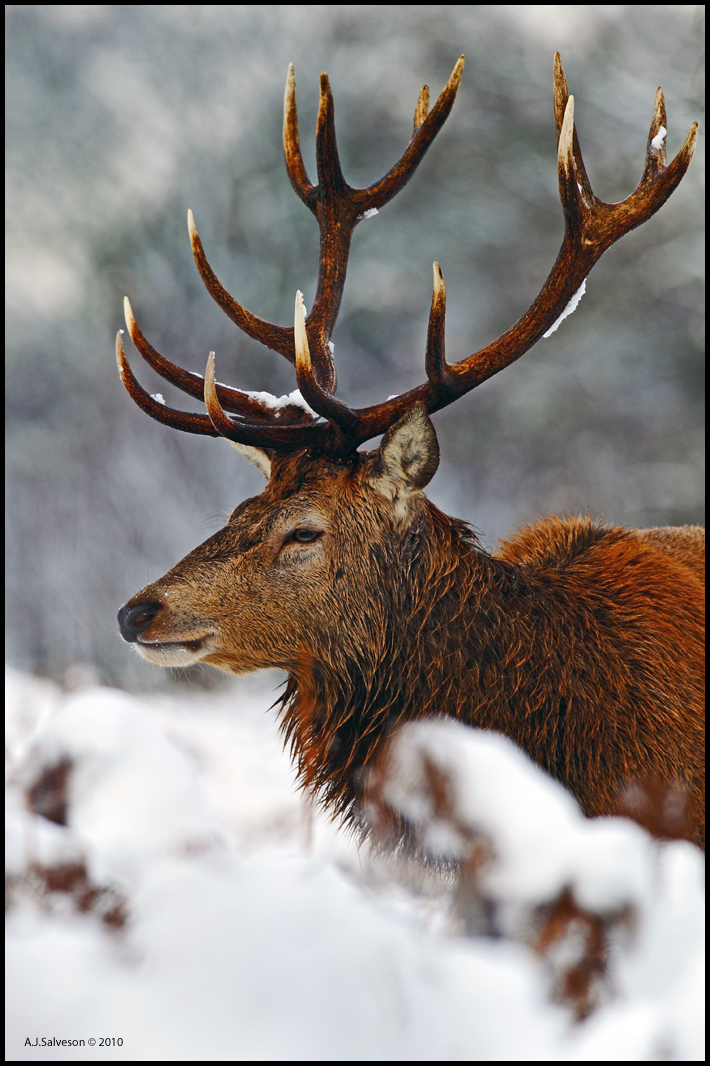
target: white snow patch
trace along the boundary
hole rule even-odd
[[[559,784],[540,771],[511,740],[497,733],[476,731],[451,720],[431,721],[415,724],[402,731],[394,750],[393,767],[387,787],[387,800],[423,827],[437,850],[441,821],[429,807],[425,768],[433,762],[453,787],[453,800],[459,821],[494,840],[496,860],[482,875],[484,890],[496,899],[527,906],[553,899],[562,884],[571,886],[580,905],[597,911],[611,910],[627,903],[640,904],[652,872],[648,837],[641,829],[624,819],[585,820],[572,796]],[[463,854],[461,840],[454,853]]]
[[[252,391],[236,389],[232,386],[227,386],[220,382],[216,382],[221,386],[244,396],[254,399],[268,408],[278,412],[290,406],[300,407],[315,419],[321,418],[305,400],[298,389],[288,394],[277,397],[267,391]],[[238,415],[234,414],[230,416],[238,419]],[[203,376],[197,374],[198,378]]]
[[[232,386],[228,386],[221,382],[215,383],[231,391],[253,399],[270,409],[279,412],[291,406],[296,406],[307,412],[314,420],[321,417],[309,405],[302,396],[300,390],[296,389],[289,394],[277,397],[267,391],[253,391],[236,389]],[[166,403],[159,392],[151,397],[161,403]],[[232,418],[239,419],[239,414],[231,414]],[[204,380],[201,374],[194,375]]]
[[[378,214],[378,208],[370,208],[365,211],[361,217],[361,219],[368,219]]]
[[[574,312],[586,290],[586,278],[572,297],[565,308],[562,313],[550,328],[543,334],[543,338],[547,338],[556,331],[563,320]]]
[[[661,125],[657,134],[651,141],[651,147],[656,150],[660,150],[667,135],[667,131],[665,127]]]
[[[165,405],[164,397],[159,393],[151,394],[151,398],[163,405]]]
[[[315,419],[320,418],[317,414],[310,406],[301,395],[300,390],[297,389],[287,395],[276,397],[267,392],[257,392],[249,391],[244,394],[258,401],[273,410],[279,411],[289,406],[294,406],[299,407],[308,413]]]
[[[504,738],[446,721],[421,723],[401,731],[387,788],[389,800],[418,821],[422,832],[436,838],[438,825],[451,850],[468,847],[460,833],[475,830],[492,841],[495,858],[481,869],[482,889],[502,916],[500,939],[464,934],[456,916],[456,898],[447,879],[406,880],[393,863],[375,859],[296,794],[264,681],[245,679],[225,694],[142,698],[93,685],[65,695],[53,685],[9,671],[7,675],[8,869],[11,899],[7,922],[8,1060],[96,1061],[95,1046],[29,1046],[36,1036],[77,1041],[104,1035],[123,1039],[99,1050],[106,1061],[586,1061],[702,1058],[703,861],[697,849],[683,842],[660,845],[622,819],[584,820],[572,799]],[[612,998],[580,1026],[572,1025],[569,1012],[551,1003],[548,965],[516,934],[516,914],[554,898],[566,885],[590,909],[629,904],[636,914],[635,937],[610,951]],[[92,885],[122,893],[129,921],[115,930],[60,891],[39,892],[35,864],[57,870],[84,862]],[[61,760],[68,760],[65,826],[29,810],[29,789]],[[458,831],[436,814],[423,769],[425,759],[446,777],[456,812]]]

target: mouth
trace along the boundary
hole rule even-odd
[[[189,666],[202,660],[216,649],[212,639],[213,635],[208,633],[201,637],[182,641],[159,641],[137,640],[133,645],[143,658],[158,665],[181,667]]]

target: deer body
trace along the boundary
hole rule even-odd
[[[348,820],[360,823],[370,772],[395,728],[415,718],[444,715],[510,735],[534,760],[573,792],[587,815],[624,811],[624,792],[636,782],[663,781],[687,794],[697,843],[703,842],[703,538],[698,528],[634,531],[595,525],[592,521],[548,519],[520,532],[492,556],[482,550],[466,524],[444,515],[420,493],[411,494],[407,508],[384,488],[379,453],[362,454],[353,465],[338,465],[297,452],[276,462],[266,492],[240,505],[227,524],[158,582],[137,593],[126,609],[153,615],[138,637],[144,657],[169,666],[201,661],[238,673],[273,665],[287,671],[289,679],[283,702],[283,727],[297,758],[301,780]],[[301,544],[293,537],[298,531],[315,536]]]
[[[445,288],[437,263],[426,353],[427,384],[383,404],[353,412],[335,397],[335,371],[328,342],[340,302],[352,230],[363,213],[386,202],[409,177],[450,110],[461,73],[461,61],[432,112],[423,89],[410,148],[387,176],[366,191],[346,186],[338,164],[330,90],[323,75],[317,142],[319,185],[310,185],[300,156],[292,72],[287,87],[284,138],[290,181],[321,225],[321,266],[315,304],[307,319],[298,293],[293,331],[255,319],[224,290],[211,271],[190,216],[195,261],[211,294],[240,327],[294,362],[300,390],[316,414],[292,404],[278,420],[254,397],[215,383],[212,354],[204,380],[169,363],[144,339],[127,305],[127,324],[136,347],[157,372],[188,393],[205,396],[207,416],[176,411],[152,399],[135,380],[117,339],[118,368],[129,393],[152,417],[182,430],[226,437],[268,476],[265,492],[239,505],[225,525],[162,578],[136,594],[118,613],[122,633],[150,662],[181,667],[201,661],[238,674],[275,665],[288,673],[281,718],[303,781],[327,807],[365,832],[369,788],[386,743],[399,726],[412,719],[445,715],[511,736],[537,763],[571,790],[588,816],[627,812],[656,831],[704,843],[703,695],[704,535],[697,527],[632,531],[573,518],[540,520],[487,554],[467,525],[440,512],[423,494],[439,464],[439,448],[429,415],[522,355],[563,314],[592,265],[612,242],[655,212],[682,178],[692,155],[694,132],[671,165],[665,167],[665,107],[659,90],[641,184],[622,205],[602,204],[590,188],[572,123],[572,102],[556,56],[555,105],[559,142],[558,168],[566,228],[559,259],[531,308],[500,340],[457,364],[444,357]],[[657,791],[684,807],[670,830],[630,800],[634,791]],[[384,431],[376,451],[357,451],[358,445]]]

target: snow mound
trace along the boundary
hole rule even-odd
[[[11,1061],[304,1060],[700,1060],[702,1046],[702,855],[683,842],[660,845],[623,819],[584,820],[569,796],[504,739],[442,720],[403,729],[393,748],[378,802],[406,815],[430,850],[458,862],[459,874],[421,872],[359,849],[298,796],[263,685],[249,681],[217,696],[141,698],[95,686],[64,694],[47,683],[10,672],[7,679],[8,1057]]]

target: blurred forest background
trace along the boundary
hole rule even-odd
[[[391,205],[356,229],[336,343],[340,395],[353,407],[373,403],[421,382],[433,259],[441,263],[448,287],[447,354],[452,361],[464,357],[508,328],[532,301],[555,259],[562,238],[552,100],[552,53],[562,51],[587,168],[597,195],[614,202],[631,193],[641,173],[655,90],[663,85],[669,114],[669,157],[676,154],[694,118],[701,122],[701,145],[687,177],[659,214],[609,251],[594,270],[577,312],[518,363],[435,417],[443,461],[428,495],[442,508],[472,522],[489,545],[538,513],[586,512],[610,522],[639,526],[702,521],[703,6],[375,6],[10,5],[6,10],[8,191],[7,518],[7,656],[15,666],[62,680],[83,661],[105,682],[153,688],[181,680],[138,660],[117,635],[116,608],[216,529],[238,501],[261,490],[264,481],[226,443],[174,432],[150,420],[130,401],[118,378],[112,348],[127,294],[142,327],[159,352],[201,373],[209,350],[216,350],[220,380],[281,395],[296,387],[287,361],[242,336],[209,298],[193,264],[185,219],[191,206],[211,264],[226,287],[255,313],[288,326],[297,287],[311,305],[317,272],[317,228],[286,179],[281,142],[283,90],[289,61],[296,65],[302,147],[311,177],[319,72],[327,69],[333,85],[341,160],[349,183],[366,186],[389,169],[408,142],[419,87],[426,82],[438,96],[460,52],[468,59],[453,113],[412,181]],[[191,405],[144,366],[128,342],[128,355],[142,383],[178,406]]]

